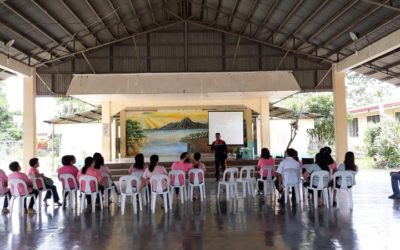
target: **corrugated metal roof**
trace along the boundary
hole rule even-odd
[[[311,87],[318,85],[318,89],[329,89],[331,84],[325,82],[319,85],[314,81],[320,76],[318,70],[327,70],[331,64],[341,60],[353,54],[356,46],[349,36],[350,31],[358,33],[359,38],[356,45],[359,50],[399,29],[400,25],[400,5],[395,1],[384,0],[380,1],[364,0],[335,1],[325,0],[306,1],[256,0],[243,1],[223,0],[134,0],[52,0],[8,0],[0,2],[0,41],[16,40],[12,48],[16,50],[11,57],[26,64],[37,67],[46,64],[50,72],[57,64],[74,61],[68,73],[90,73],[93,67],[96,72],[145,72],[192,71],[263,70],[279,65],[278,70],[293,70],[302,82],[300,83],[307,92],[315,89]],[[399,85],[400,74],[398,56],[394,51],[388,54],[363,65],[358,69],[365,67],[371,69],[366,72],[372,76]],[[133,36],[138,46],[121,55],[116,48],[113,55],[107,54],[108,47],[120,44],[127,44],[132,47]],[[131,51],[138,51],[140,55],[140,63],[120,56],[135,57]],[[92,66],[91,68],[81,54],[86,54]],[[46,68],[38,68],[38,72],[45,73]],[[109,57],[111,60],[103,60],[100,56]],[[282,59],[288,50],[287,58]]]

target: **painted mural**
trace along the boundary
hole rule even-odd
[[[208,140],[208,112],[200,110],[167,110],[163,111],[127,112],[126,134],[127,140],[127,156],[133,156],[140,152],[146,155],[154,154],[165,155],[178,155],[183,152],[187,151],[192,153],[197,151],[201,152],[205,152],[209,151]]]

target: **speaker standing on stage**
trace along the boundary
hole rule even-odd
[[[222,140],[221,137],[220,133],[216,133],[215,136],[216,136],[216,140],[211,144],[211,150],[214,152],[215,156],[215,176],[217,181],[219,181],[219,169],[221,165],[222,167],[223,172],[225,169],[225,161],[227,158],[227,147],[225,141]]]

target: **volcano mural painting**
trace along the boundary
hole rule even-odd
[[[185,151],[194,152],[204,148],[205,151],[209,148],[207,143],[208,133],[208,111],[188,110],[183,111],[175,110],[161,111],[127,112],[127,124],[135,124],[135,126],[129,126],[135,128],[127,132],[127,156],[133,156],[140,152],[148,156],[152,154],[167,155],[178,155]],[[139,135],[140,138],[135,138]]]

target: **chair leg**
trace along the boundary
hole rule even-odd
[[[314,208],[317,209],[318,207],[318,191],[314,189],[313,192],[313,198]]]
[[[164,193],[163,195],[164,209],[165,213],[167,213],[168,209],[168,205],[167,194]],[[171,205],[171,200],[170,203]]]
[[[81,197],[80,206],[81,204],[81,213],[84,211],[86,195],[84,194],[82,194]]]
[[[142,196],[141,192],[138,192],[138,196],[139,204],[140,211],[142,211],[143,206],[142,201]]]
[[[182,206],[184,203],[184,199],[186,199],[185,188],[184,187],[180,187],[181,201]]]
[[[218,184],[217,195],[218,200],[220,197],[220,184]]]
[[[155,193],[151,193],[151,208],[153,215],[155,212],[156,198],[157,198]]]
[[[228,185],[225,185],[226,189],[226,198],[228,202],[230,198],[230,184],[226,184]]]
[[[329,192],[327,188],[325,188],[323,193],[324,197],[325,204],[327,208],[331,207],[329,205]]]
[[[10,202],[10,214],[12,215],[13,210],[14,200],[15,199],[14,196],[12,196]]]
[[[353,203],[352,194],[352,190],[350,189],[347,190],[349,194],[349,197],[350,209],[353,209]]]
[[[203,191],[204,191],[202,186],[199,186],[200,195],[200,199],[202,203],[203,201],[204,194]]]
[[[98,193],[100,205],[101,210],[103,210],[103,202],[101,192],[99,191]],[[108,200],[106,200],[105,203],[108,203]]]
[[[287,204],[288,198],[288,187],[284,187],[284,196],[285,204]]]
[[[105,202],[104,206],[107,207],[108,207],[109,194],[109,190],[111,189],[105,189],[104,192],[104,196]]]
[[[172,199],[170,193],[167,193],[168,202],[169,206],[169,209],[173,210],[172,209],[172,201],[171,203]]]
[[[121,193],[121,212],[123,216],[125,209],[126,195],[123,193]]]
[[[137,214],[137,197],[138,199],[137,195],[132,195],[132,204],[134,212],[134,214]]]

